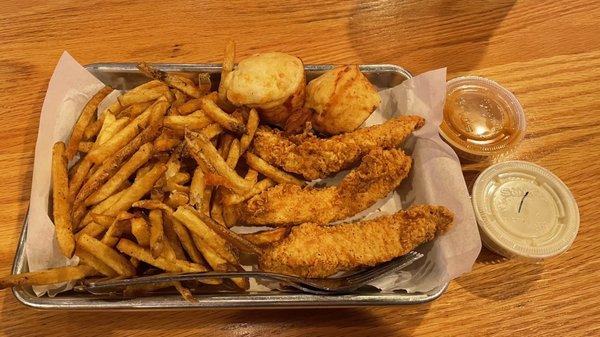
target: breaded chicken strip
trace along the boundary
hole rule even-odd
[[[299,174],[310,180],[327,177],[332,174],[351,167],[357,163],[365,154],[376,148],[394,148],[401,144],[414,130],[420,128],[424,123],[424,119],[417,116],[401,116],[389,120],[382,124],[356,130],[352,132],[324,139],[318,138],[311,134],[288,136],[281,132],[264,127],[256,132],[254,142],[254,153],[273,165],[280,167],[286,171]]]
[[[453,213],[443,206],[414,206],[405,211],[401,211],[391,216],[383,216],[372,220],[329,226],[322,226],[310,223],[294,227],[287,237],[264,250],[261,256],[259,265],[261,270],[310,278],[321,278],[329,276],[341,271],[347,271],[360,267],[373,266],[404,255],[422,243],[432,240],[438,232],[442,232],[449,228],[453,220]]]
[[[363,159],[360,165],[346,176],[339,185],[323,188],[305,187],[289,184],[281,184],[269,189],[241,204],[238,209],[240,222],[247,225],[287,226],[310,222],[325,224],[352,216],[366,209],[395,189],[407,175],[411,166],[411,158],[399,149],[376,149],[369,152]]]

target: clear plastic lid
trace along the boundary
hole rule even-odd
[[[475,76],[466,76],[452,79],[447,84],[447,93],[444,111],[444,118],[440,127],[440,134],[457,152],[461,157],[472,160],[481,160],[487,157],[500,154],[515,147],[523,137],[526,126],[524,112],[517,98],[509,91],[492,80]]]
[[[484,245],[499,254],[509,257],[517,257],[535,261],[557,255],[567,250],[573,242],[578,232],[580,218],[576,201],[567,187],[561,180],[549,171],[532,163],[520,161],[508,161],[494,165],[482,172],[473,185],[472,201]]]

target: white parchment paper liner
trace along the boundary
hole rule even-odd
[[[412,172],[399,189],[364,212],[346,221],[390,213],[412,204],[441,204],[456,212],[455,223],[451,230],[431,243],[418,248],[427,255],[404,271],[384,278],[373,284],[383,291],[404,289],[410,292],[430,290],[470,270],[481,246],[473,212],[458,159],[453,150],[440,139],[437,130],[441,120],[445,93],[445,69],[440,69],[417,76],[393,88],[381,91],[382,105],[364,124],[369,125],[381,123],[393,116],[400,114],[415,114],[423,116],[427,121],[425,127],[418,131],[406,146],[407,152],[412,153],[414,162]],[[60,58],[50,81],[42,109],[35,154],[26,246],[27,263],[30,271],[77,264],[78,258],[67,259],[61,254],[54,237],[54,227],[48,213],[51,182],[51,149],[54,142],[68,139],[71,130],[84,104],[104,85],[65,52]],[[70,283],[57,286],[33,287],[39,297],[47,292],[51,296],[71,288]],[[266,289],[253,282],[252,290],[261,291]],[[101,105],[104,106],[116,98],[111,94]],[[340,178],[326,181],[331,183]]]

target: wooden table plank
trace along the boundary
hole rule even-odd
[[[214,1],[155,4],[134,1],[88,2],[65,1],[52,3],[2,1],[0,10],[0,177],[2,184],[0,216],[4,223],[0,228],[0,273],[9,272],[29,197],[35,143],[42,101],[49,78],[62,51],[68,49],[82,64],[108,61],[219,62],[226,38],[236,38],[240,57],[261,51],[278,50],[296,54],[308,63],[391,63],[405,66],[415,73],[446,66],[450,77],[471,73],[492,78],[514,91],[524,106],[528,122],[527,135],[517,150],[502,159],[526,159],[551,169],[570,187],[580,206],[581,224],[579,235],[572,248],[563,255],[540,264],[527,264],[502,258],[484,249],[472,272],[457,279],[437,302],[417,306],[390,308],[248,311],[224,310],[191,312],[93,313],[39,312],[21,306],[8,291],[0,292],[0,331],[8,335],[122,335],[163,334],[258,335],[279,334],[289,336],[322,335],[463,335],[476,334],[523,335],[592,335],[600,333],[600,301],[597,296],[600,265],[600,192],[600,24],[600,4],[582,0],[545,2],[501,0],[497,1],[387,1],[353,2],[324,1],[317,5],[306,5],[289,0],[266,4],[249,1],[237,1],[225,4]]]

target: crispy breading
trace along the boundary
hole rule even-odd
[[[281,132],[263,126],[256,132],[254,142],[254,153],[269,163],[279,167],[286,171],[299,174],[310,180],[327,177],[332,174],[351,167],[357,163],[365,154],[376,148],[394,148],[401,144],[414,130],[420,128],[424,123],[424,119],[417,116],[401,116],[389,120],[382,124],[356,130],[356,131],[324,139],[317,137],[310,133],[305,133],[300,135],[288,136]]]
[[[381,149],[375,149],[368,153],[357,168],[348,173],[339,185],[323,188],[305,187],[289,184],[281,184],[267,190],[253,197],[239,207],[239,218],[242,223],[248,225],[287,226],[309,222],[324,224],[349,217],[367,208],[396,188],[407,175],[411,166],[411,158],[398,149],[385,150]]]
[[[453,220],[453,213],[443,206],[434,206],[425,205],[410,207],[408,210],[370,220],[330,226],[323,226],[312,223],[303,224],[292,228],[290,234],[284,239],[265,249],[260,259],[260,270],[304,277],[315,278],[326,277],[341,271],[347,271],[361,267],[372,266],[406,254],[420,244],[432,240],[438,232],[442,232],[448,229]]]

